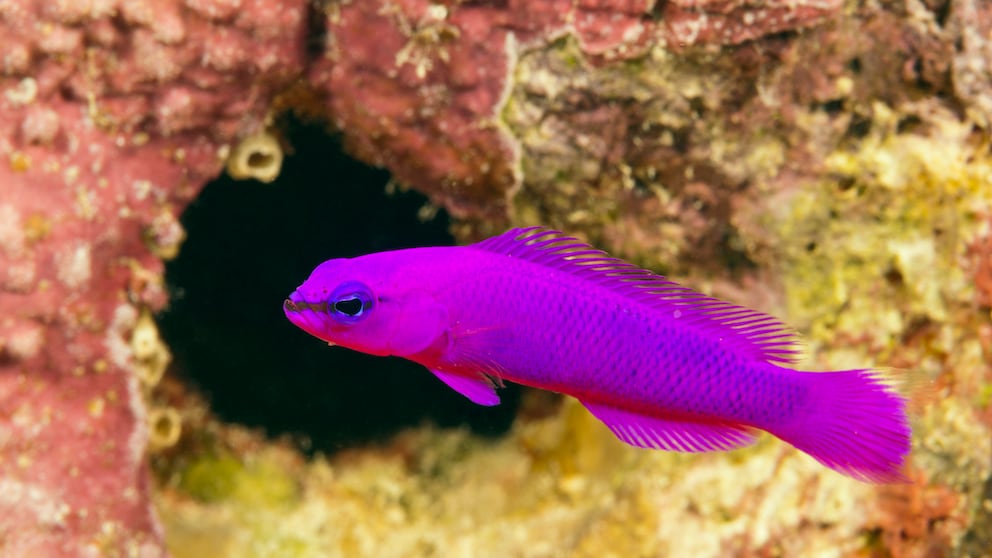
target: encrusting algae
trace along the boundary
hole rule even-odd
[[[963,305],[974,298],[972,281],[960,264],[969,240],[975,237],[984,221],[992,188],[992,162],[987,145],[973,145],[970,126],[953,119],[947,114],[921,115],[920,127],[928,130],[927,134],[898,132],[899,121],[915,115],[896,114],[889,107],[877,102],[873,107],[873,121],[869,135],[827,157],[824,180],[780,193],[767,205],[771,208],[761,219],[771,229],[777,266],[783,274],[789,314],[811,329],[811,337],[871,334],[880,345],[892,349],[914,319],[938,323],[948,322],[955,302]]]
[[[871,494],[871,488],[837,475],[819,475],[820,465],[767,439],[739,453],[695,456],[641,451],[624,446],[574,402],[566,402],[560,416],[520,421],[502,441],[483,442],[461,430],[411,429],[383,447],[357,450],[307,462],[286,444],[267,445],[257,434],[226,426],[215,446],[184,458],[178,476],[159,493],[159,507],[172,554],[179,557],[200,555],[207,550],[219,556],[358,556],[450,556],[457,557],[540,556],[723,556],[731,549],[776,547],[785,554],[860,548],[856,527],[867,513],[862,504]],[[288,487],[269,498],[273,490],[269,483]]]
[[[807,333],[812,351],[822,367],[846,366],[873,354],[877,362],[896,367],[892,375],[908,377],[911,384],[931,384],[918,393],[912,459],[926,479],[959,494],[941,515],[968,525],[989,503],[983,489],[992,470],[992,427],[988,418],[988,402],[981,399],[990,382],[987,350],[978,333],[990,317],[975,304],[974,282],[962,265],[968,248],[983,230],[992,205],[992,161],[987,140],[975,135],[971,126],[928,105],[904,107],[902,113],[876,102],[869,133],[827,157],[824,178],[798,189],[779,192],[766,206],[771,209],[756,218],[767,228],[773,270],[780,274],[788,312]],[[937,529],[929,534],[953,549],[964,533],[950,534]],[[909,553],[914,544],[903,541],[889,551]],[[907,497],[920,488],[907,487],[901,491]],[[907,120],[915,123],[911,130],[901,129]],[[978,530],[992,528],[986,524],[972,527]],[[925,537],[925,529],[913,536]]]

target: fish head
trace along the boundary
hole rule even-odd
[[[447,314],[443,306],[436,302],[428,289],[410,277],[414,275],[402,263],[402,258],[389,258],[390,253],[381,253],[349,259],[337,259],[326,261],[315,269],[304,283],[286,299],[283,305],[284,313],[293,324],[328,343],[379,356],[390,355],[408,357],[421,353],[442,342],[447,331]]]

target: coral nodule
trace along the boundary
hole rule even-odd
[[[226,162],[227,173],[234,179],[245,179],[252,178],[262,182],[271,182],[278,177],[282,165],[283,153],[276,137],[267,132],[261,132],[243,138],[231,151]]]

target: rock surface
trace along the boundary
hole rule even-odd
[[[272,1],[156,1],[46,2],[17,0],[0,3],[0,267],[0,554],[11,556],[163,556],[162,533],[149,503],[146,448],[169,418],[146,405],[146,395],[163,373],[169,357],[146,313],[160,308],[167,302],[161,279],[162,259],[176,255],[184,236],[177,214],[222,167],[230,144],[263,125],[275,93],[301,72],[304,11],[300,3]]]

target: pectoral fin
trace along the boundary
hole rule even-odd
[[[432,369],[431,372],[453,389],[477,404],[487,406],[493,406],[500,403],[500,399],[495,390],[495,386],[488,376],[482,373],[476,373],[469,375],[441,371]]]

